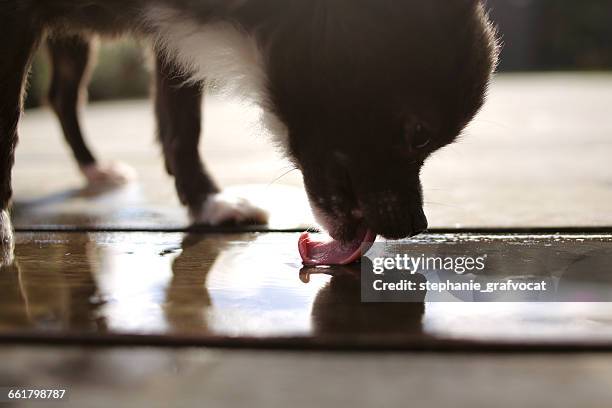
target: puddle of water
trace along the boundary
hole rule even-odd
[[[325,269],[303,269],[296,247],[298,234],[254,234],[198,235],[145,233],[33,234],[18,234],[15,264],[0,271],[0,334],[26,330],[42,333],[80,332],[89,333],[251,337],[262,338],[295,337],[351,340],[368,339],[385,343],[408,338],[474,340],[504,342],[608,342],[612,340],[612,303],[499,303],[437,302],[397,303],[361,303],[360,266]],[[570,292],[574,276],[608,290],[612,287],[612,275],[608,261],[612,255],[612,236],[561,236],[429,235],[410,242],[416,254],[489,254],[487,273],[496,276],[549,276],[566,281]],[[390,255],[405,247],[404,243],[388,243],[386,250]]]

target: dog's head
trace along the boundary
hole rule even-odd
[[[269,83],[273,106],[289,131],[289,153],[303,174],[311,204],[318,219],[335,240],[350,242],[365,227],[376,234],[395,239],[417,234],[427,228],[419,174],[424,162],[432,153],[455,140],[481,107],[496,59],[494,32],[478,0],[404,0],[340,0],[296,6],[294,21],[289,19],[273,38],[268,49]]]

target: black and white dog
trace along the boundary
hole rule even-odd
[[[206,171],[198,154],[201,87],[204,81],[231,88],[259,102],[266,112],[263,120],[302,173],[316,218],[337,242],[323,247],[303,236],[299,246],[306,263],[343,263],[353,260],[353,249],[378,235],[393,239],[415,235],[426,228],[419,174],[424,161],[434,151],[452,142],[481,107],[497,56],[495,36],[480,0],[9,0],[1,0],[0,9],[0,239],[8,262],[13,244],[8,208],[11,197],[11,176],[24,88],[32,55],[45,36],[56,45],[56,75],[51,99],[82,166],[94,163],[81,142],[74,108],[87,64],[88,36],[131,34],[151,40],[158,56],[156,110],[167,169],[175,176],[178,194],[196,222],[214,224],[230,221],[265,221],[265,214],[243,201],[227,203]],[[61,55],[68,37],[68,57]]]

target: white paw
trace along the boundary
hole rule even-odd
[[[119,186],[124,185],[135,179],[136,179],[136,172],[129,166],[122,163],[118,163],[103,164],[94,164],[86,166],[82,166],[80,170],[87,180],[89,186]]]
[[[13,235],[12,226],[8,212],[5,209],[0,212],[0,267],[8,266],[13,263],[14,245],[14,237]]]
[[[208,198],[208,199],[199,210],[191,212],[191,217],[194,224],[199,225],[218,226],[226,224],[241,224],[264,225],[268,223],[269,215],[266,211],[255,206],[245,199],[229,196],[225,194],[216,194]]]

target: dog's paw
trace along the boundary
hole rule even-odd
[[[216,226],[227,225],[265,225],[268,223],[269,215],[266,211],[253,205],[247,200],[242,198],[232,197],[225,194],[216,194],[209,197],[199,210],[191,211],[191,217],[193,224],[198,225]]]
[[[93,164],[81,167],[80,169],[87,181],[89,187],[122,186],[136,179],[136,172],[129,166],[122,163],[116,163],[102,164]]]
[[[5,210],[1,210],[0,213],[0,267],[4,267],[12,264],[14,255],[14,238],[11,221],[8,212]]]

